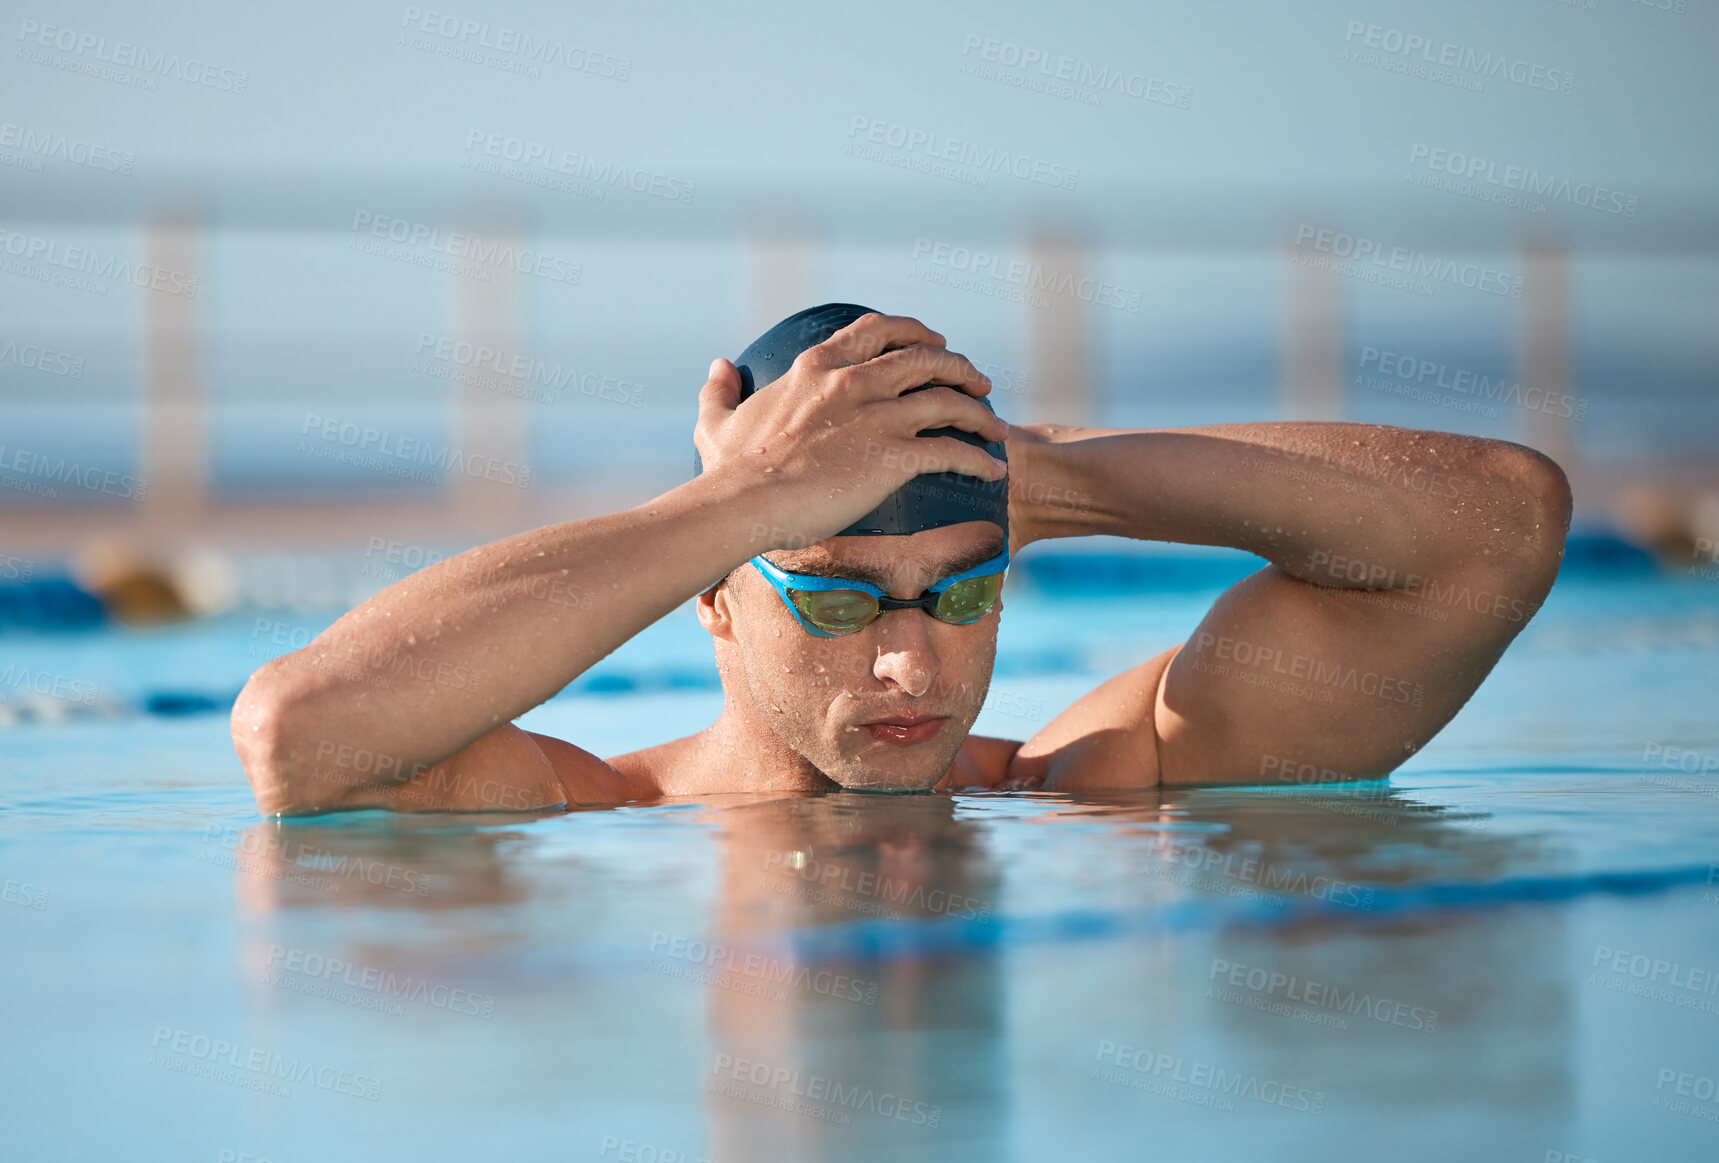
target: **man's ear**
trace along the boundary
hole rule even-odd
[[[735,603],[734,584],[729,577],[695,597],[695,609],[699,622],[712,636],[731,640],[735,638],[733,618]]]

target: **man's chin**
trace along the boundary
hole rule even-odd
[[[949,770],[959,751],[961,741],[946,739],[942,745],[932,745],[942,754],[930,753],[930,747],[898,748],[880,745],[860,755],[844,756],[843,762],[823,773],[847,791],[878,794],[926,794],[931,792]]]
[[[892,772],[886,770],[859,768],[838,773],[825,773],[846,791],[873,794],[929,794],[940,779],[943,769],[927,773]]]
[[[842,790],[855,793],[883,795],[915,795],[932,794],[934,785],[918,786],[908,786],[888,784],[858,784],[840,783]]]

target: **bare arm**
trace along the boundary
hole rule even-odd
[[[530,531],[488,544],[410,575],[348,613],[305,648],[259,668],[241,694],[233,715],[234,740],[263,809],[276,811],[361,807],[540,807],[570,799],[528,735],[507,726],[699,589],[715,582],[755,544],[747,504],[719,479],[698,478],[634,510]],[[593,759],[586,774],[590,799],[622,798],[616,778]],[[496,732],[461,762],[432,770]]]
[[[1149,782],[1275,782],[1312,773],[1326,779],[1376,778],[1400,764],[1454,716],[1542,601],[1556,575],[1570,513],[1569,485],[1554,462],[1521,445],[1449,434],[1360,424],[1278,423],[1145,431],[1037,427],[1018,431],[1024,472],[1010,516],[1020,515],[1017,541],[1101,533],[1244,549],[1272,564],[1226,591],[1184,646],[1106,682],[1021,748],[1012,778],[1049,778],[1056,787]],[[1022,485],[1037,481],[1036,504]]]
[[[290,813],[369,807],[421,810],[546,807],[565,802],[613,802],[639,794],[610,766],[570,744],[533,735],[510,724],[665,614],[786,536],[825,536],[872,508],[912,474],[884,467],[877,449],[919,447],[959,470],[995,478],[1003,470],[986,452],[951,438],[917,438],[918,430],[951,424],[1001,440],[1005,426],[970,397],[990,386],[965,359],[942,349],[942,337],[910,319],[869,314],[797,360],[790,373],[740,406],[738,373],[720,360],[701,393],[697,439],[705,474],[629,511],[536,529],[481,546],[404,578],[338,620],[308,646],[259,668],[241,693],[232,716],[233,741],[263,811]],[[951,386],[901,397],[902,390],[929,380]]]

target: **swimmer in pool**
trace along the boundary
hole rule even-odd
[[[1564,472],[1539,452],[1503,441],[1366,424],[1294,422],[1135,430],[1008,424],[988,404],[991,382],[919,320],[829,303],[784,320],[733,361],[715,360],[698,398],[695,477],[627,511],[527,531],[470,550],[406,577],[346,614],[306,647],[259,667],[238,698],[230,721],[236,749],[263,813],[304,814],[342,810],[529,810],[731,792],[1135,789],[1160,785],[1334,782],[1382,778],[1428,742],[1462,707],[1544,599],[1558,573],[1572,502]],[[1221,594],[1187,640],[1104,681],[1022,741],[969,734],[989,690],[1010,558],[1035,541],[1098,534],[1244,549],[1268,563]],[[512,722],[689,598],[712,642],[726,704],[715,722],[696,734],[606,758]],[[1126,618],[1126,603],[1106,603],[1092,617]]]

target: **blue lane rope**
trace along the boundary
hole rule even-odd
[[[1566,901],[1591,896],[1642,896],[1710,882],[1719,863],[1661,870],[1609,871],[1560,876],[1524,876],[1486,882],[1454,882],[1407,886],[1356,886],[1367,901],[1365,907],[1302,897],[1283,898],[1286,903],[1246,902],[1225,907],[1209,900],[1183,900],[1161,908],[1125,911],[1073,910],[1037,916],[923,920],[870,919],[780,934],[771,947],[799,962],[883,960],[988,952],[1038,945],[1233,928],[1277,928],[1306,923],[1388,919],[1444,911],[1465,911],[1531,903]]]

